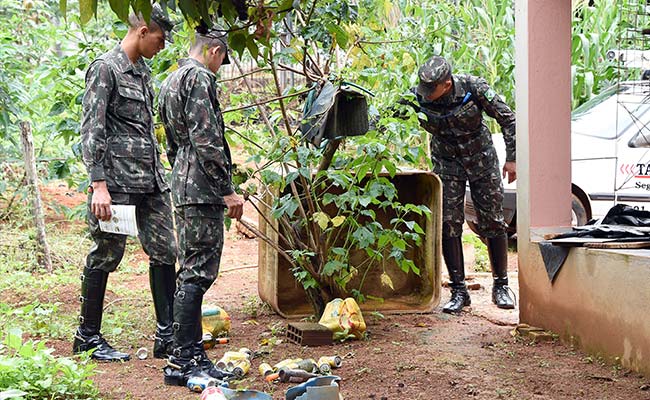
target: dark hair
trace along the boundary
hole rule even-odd
[[[152,19],[149,20],[151,21],[147,24],[144,18],[140,12],[138,15],[131,13],[128,18],[129,29],[136,29],[142,26],[146,26],[152,31],[163,31],[162,27]]]
[[[217,46],[221,46],[221,52],[226,52],[228,48],[227,45],[227,31],[214,26],[210,28],[205,21],[202,20],[195,28],[195,37],[189,51],[194,51],[200,48],[206,47],[209,49]]]

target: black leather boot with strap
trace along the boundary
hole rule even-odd
[[[103,313],[103,304],[108,277],[108,273],[102,270],[96,269],[90,269],[86,267],[81,276],[81,313],[79,317],[79,326],[75,334],[73,346],[73,353],[77,354],[82,352],[93,351],[91,355],[92,358],[99,361],[126,361],[130,359],[130,355],[115,350],[103,337],[100,332]]]
[[[173,347],[173,306],[174,296],[176,289],[176,273],[174,265],[150,265],[149,272],[150,287],[153,299],[155,313],[157,324],[154,342],[153,355],[156,358],[167,358],[172,353]]]
[[[211,378],[203,371],[196,358],[195,348],[196,340],[197,323],[201,318],[201,306],[203,295],[203,291],[199,286],[191,284],[185,284],[177,289],[174,299],[173,312],[174,317],[173,330],[173,354],[169,358],[167,364],[163,369],[164,377],[164,383],[170,385],[185,386],[191,377]]]
[[[492,301],[498,308],[507,309],[514,309],[515,306],[514,301],[510,294],[510,289],[508,286],[507,263],[507,235],[493,238],[487,238],[487,247],[493,275]]]
[[[442,247],[443,255],[448,271],[451,283],[451,299],[444,306],[442,311],[446,313],[452,313],[456,314],[461,312],[462,308],[471,304],[471,300],[465,283],[464,262],[462,243],[461,237],[450,237],[442,239]]]
[[[195,358],[202,371],[214,378],[223,381],[227,381],[234,378],[234,374],[216,367],[214,363],[210,361],[204,348],[202,336],[202,326],[200,320],[197,329],[198,334],[195,338]]]

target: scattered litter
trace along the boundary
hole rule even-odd
[[[148,349],[144,347],[142,347],[138,349],[135,354],[138,359],[143,360],[147,359],[148,355]]]
[[[221,307],[213,305],[202,306],[202,317],[201,322],[204,347],[206,349],[212,348],[217,344],[225,344],[229,342],[229,338],[220,336],[227,335],[231,328],[231,320],[227,312]]]
[[[215,363],[216,367],[234,374],[237,378],[241,378],[247,374],[251,365],[250,361],[253,353],[250,349],[242,348],[237,351],[228,351]]]
[[[333,334],[333,340],[343,340],[351,338],[361,339],[365,336],[366,325],[360,309],[358,305],[354,299],[349,297],[345,299],[336,298],[327,304],[319,322],[322,325],[328,328]]]

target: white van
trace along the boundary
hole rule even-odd
[[[650,210],[650,80],[623,82],[609,88],[573,111],[572,118],[571,157],[573,202],[572,207],[574,224],[583,225],[591,219],[604,216],[611,207],[619,203],[624,203],[639,209]],[[511,234],[516,233],[516,183],[508,184],[504,181],[505,194],[504,207],[504,215],[509,225]],[[472,230],[476,232],[476,217],[469,190],[466,196],[465,214],[468,224]],[[503,164],[505,157],[505,148],[501,134],[494,134],[493,140]]]

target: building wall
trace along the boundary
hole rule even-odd
[[[550,284],[537,244],[545,232],[569,231],[571,222],[570,119],[571,95],[570,66],[571,16],[571,0],[516,0],[516,89],[518,197],[517,201],[520,308],[520,321],[557,332],[563,340],[577,345],[586,351],[620,363],[626,367],[650,374],[650,319],[645,317],[650,299],[650,252],[617,252],[579,248],[572,249],[554,283]]]
[[[549,280],[537,244],[531,243],[524,259],[519,259],[525,266],[524,279],[520,279],[520,293],[526,293],[525,299],[520,302],[520,320],[532,326],[542,327],[558,334],[563,341],[580,347],[587,352],[628,368],[650,375],[650,319],[645,317],[650,298],[650,251],[603,250],[580,248],[573,248],[552,285]]]

